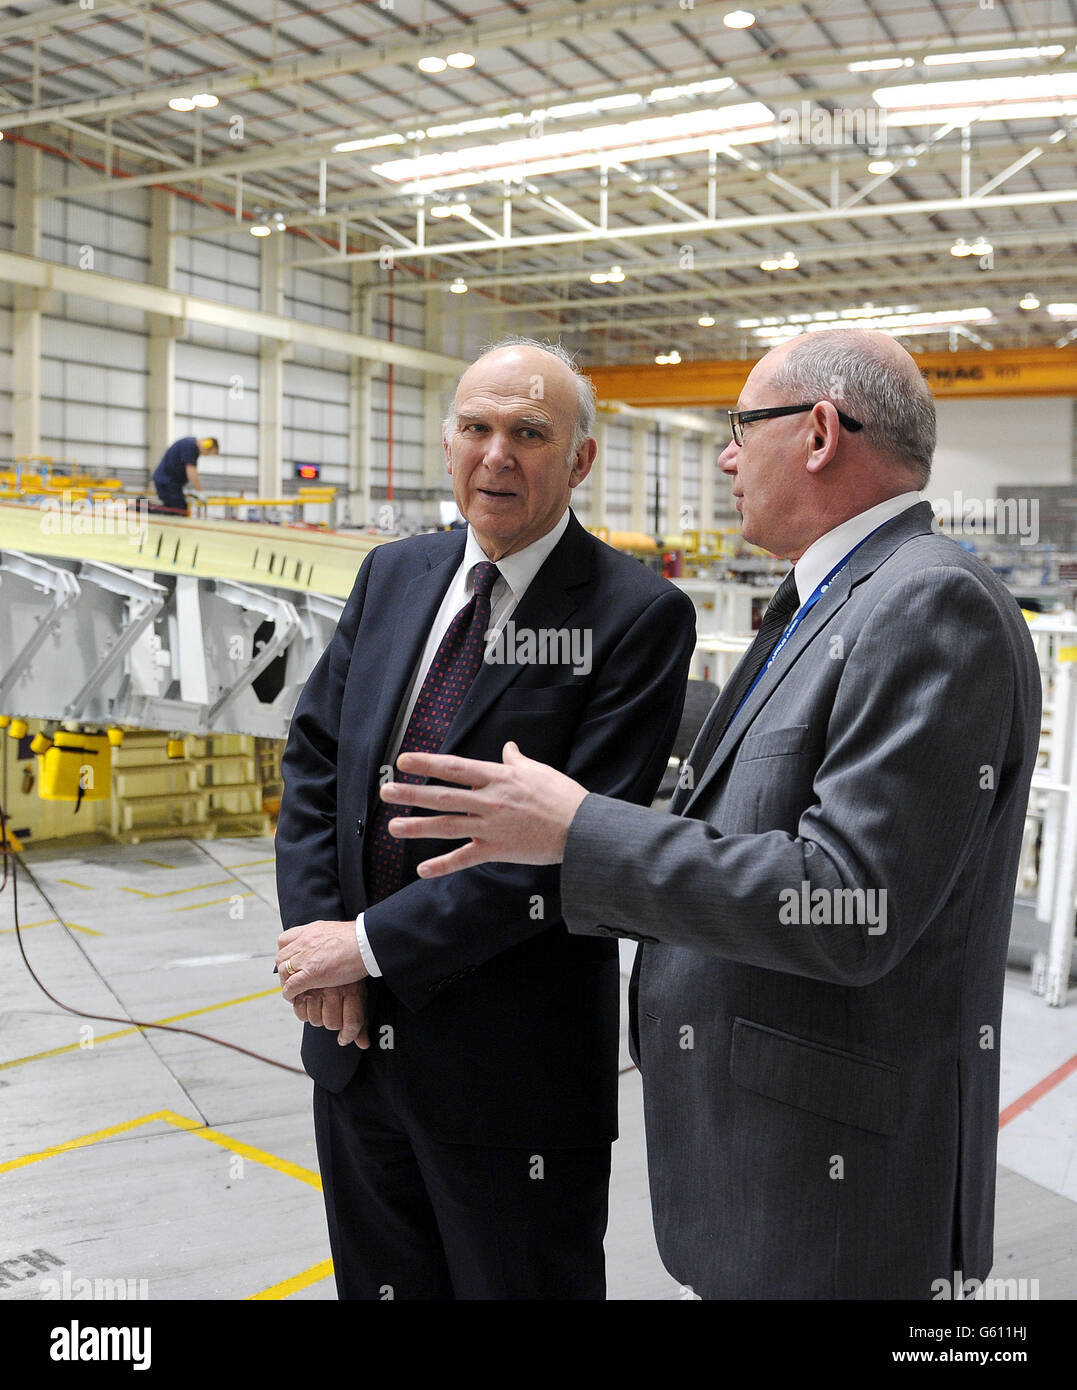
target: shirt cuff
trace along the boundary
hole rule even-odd
[[[369,976],[376,978],[381,977],[382,974],[367,936],[364,923],[364,914],[360,913],[356,920],[356,935],[358,947]]]

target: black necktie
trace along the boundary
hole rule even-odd
[[[794,572],[790,570],[769,603],[754,641],[721,691],[701,730],[689,759],[693,772],[693,783],[697,784],[748,690],[768,660],[792,616],[800,605]]]

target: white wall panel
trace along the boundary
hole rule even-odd
[[[967,499],[992,499],[998,483],[1058,483],[1075,477],[1071,397],[1052,397],[1033,399],[944,400],[937,403],[938,441],[932,477],[923,494],[926,498],[951,498],[958,491]]]
[[[632,439],[630,426],[610,422],[606,431],[607,492],[606,523],[613,529],[623,529],[627,527],[630,505],[631,452]]]

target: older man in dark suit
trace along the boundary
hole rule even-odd
[[[695,635],[692,604],[671,585],[583,531],[568,502],[594,461],[593,392],[563,354],[523,341],[487,352],[462,376],[444,433],[448,471],[468,530],[419,536],[375,549],[363,565],[333,640],[300,696],[282,765],[285,787],[276,839],[284,994],[306,1021],[302,1057],[315,1082],[316,1130],[338,1288],[344,1298],[602,1299],[610,1144],[616,1129],[618,962],[615,943],[569,936],[560,915],[559,871],[496,866],[436,882],[416,877],[420,854],[388,835],[389,809],[377,797],[399,751],[444,749],[489,759],[510,739],[592,790],[647,805],[657,788],[676,729]]]
[[[503,767],[421,756],[402,759],[402,768],[477,789],[400,788],[404,801],[445,812],[430,822],[396,821],[399,835],[471,836],[471,843],[421,871],[433,875],[486,860],[562,864],[562,908],[571,930],[640,939],[636,1053],[643,1073],[651,1186],[659,1248],[669,1271],[706,1298],[959,1298],[964,1276],[983,1280],[991,1267],[1002,988],[1017,863],[1039,731],[1040,682],[1030,637],[1015,600],[987,567],[932,529],[930,507],[916,496],[928,479],[935,435],[933,402],[911,357],[884,335],[841,331],[807,335],[770,352],[748,375],[721,465],[731,478],[745,537],[796,563],[770,605],[759,635],[718,700],[690,757],[692,771],[667,817],[594,794],[509,747]]]

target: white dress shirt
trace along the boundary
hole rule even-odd
[[[921,501],[919,492],[909,491],[886,500],[847,520],[820,537],[810,545],[793,567],[800,605],[807,600],[830,571],[859,543],[865,539],[871,532]]]
[[[469,525],[463,557],[432,623],[422,655],[413,675],[407,698],[403,704],[387,750],[385,763],[394,764],[423,683],[442,640],[456,614],[470,602],[474,586],[472,571],[475,565],[489,560]],[[501,576],[494,584],[491,594],[491,619],[487,634],[499,634],[517,607],[540,568],[565,533],[571,513],[567,507],[561,518],[549,532],[522,549],[496,562]],[[357,942],[369,976],[380,977],[381,972],[366,934],[363,917],[361,913],[356,921]]]

